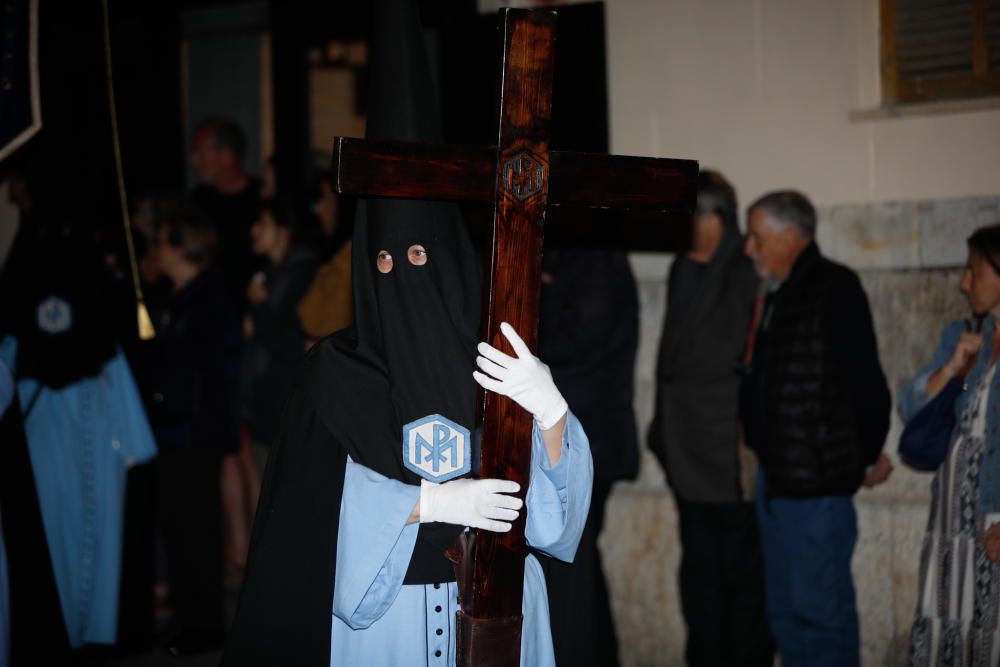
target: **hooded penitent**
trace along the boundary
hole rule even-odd
[[[339,517],[347,457],[381,474],[408,484],[419,484],[422,477],[412,455],[404,454],[404,426],[437,415],[468,431],[473,431],[477,390],[473,376],[480,315],[480,268],[455,206],[441,203],[394,200],[368,200],[359,205],[353,241],[354,326],[318,343],[303,362],[268,462],[240,604],[223,665],[328,664]],[[374,11],[368,138],[438,141],[440,136],[430,64],[415,2],[380,2]],[[443,551],[463,528],[444,524],[422,524],[405,583],[437,583],[455,578]],[[416,243],[427,251],[427,262],[420,267],[409,263],[407,250]],[[386,274],[377,270],[376,259],[382,250],[392,255],[394,268]],[[465,460],[471,457],[471,441],[463,438]]]
[[[112,283],[102,268],[96,247],[85,230],[71,219],[44,211],[37,211],[31,216],[26,216],[10,253],[0,286],[4,307],[0,317],[0,337],[13,334],[18,340],[17,378],[29,377],[48,387],[58,389],[84,378],[97,375],[115,352],[114,305],[117,294]]]
[[[329,347],[329,364],[337,385],[320,411],[331,431],[341,438],[355,460],[387,476],[417,485],[421,478],[405,461],[403,426],[437,414],[472,432],[474,428],[476,385],[472,377],[479,324],[480,283],[477,263],[458,216],[448,205],[406,201],[372,201],[361,207],[362,218],[355,234],[353,274],[355,307],[355,335],[334,337]],[[452,566],[443,553],[462,528],[443,524],[423,524],[405,583],[433,583],[453,579]],[[407,258],[407,249],[417,243],[427,250],[427,264],[415,267]],[[376,255],[385,249],[394,258],[392,270],[384,275],[375,268]],[[463,460],[471,460],[471,440],[465,437]]]

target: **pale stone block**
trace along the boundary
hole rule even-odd
[[[921,264],[926,267],[959,267],[965,265],[967,254],[966,238],[977,228],[981,226],[1000,223],[1000,213],[998,213],[998,201],[996,197],[984,197],[926,202],[920,204],[921,244]]]
[[[891,506],[868,497],[863,492],[855,499],[858,518],[858,539],[852,563],[860,627],[862,663],[868,665],[884,664],[889,650],[889,641],[893,634],[893,603]]]
[[[609,500],[606,525],[600,540],[620,649],[620,659],[624,667],[642,666],[683,667],[683,651],[686,631],[681,617],[676,575],[679,564],[680,550],[677,535],[677,517],[673,499],[664,491],[649,493],[621,488]]]
[[[925,502],[897,502],[893,508],[893,565],[895,636],[893,640],[897,660],[894,664],[901,666],[907,664],[910,631],[913,623],[916,607],[919,587],[919,560],[927,523],[930,505],[929,495]],[[924,475],[929,485],[930,475]]]
[[[673,254],[649,252],[634,252],[629,254],[629,260],[634,275],[637,281],[665,281],[673,258]]]
[[[967,301],[958,290],[961,270],[887,271],[864,271],[858,272],[869,299],[879,346],[880,358],[891,388],[896,391],[902,382],[914,376],[921,367],[929,361],[935,350],[944,326],[950,320],[968,316],[970,311]]]
[[[648,454],[646,435],[649,423],[653,418],[655,390],[655,379],[658,350],[666,308],[666,279],[648,279],[638,281],[640,308],[640,336],[635,369],[635,389],[634,406],[640,437],[640,447],[644,453],[641,462],[639,479],[636,486],[640,489],[646,491],[664,490],[663,474],[653,457]]]
[[[855,269],[894,268],[911,268],[920,266],[920,230],[916,203],[887,203],[871,205],[845,205],[832,207],[825,216],[830,221],[819,226],[829,228],[826,232],[833,245],[829,250],[820,245],[830,257]]]

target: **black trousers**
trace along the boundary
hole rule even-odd
[[[603,526],[606,502],[615,482],[595,479],[589,515],[573,563],[568,563],[537,553],[546,579],[554,651],[557,667],[614,667],[618,664],[618,645],[597,540]]]
[[[193,450],[162,450],[156,461],[156,480],[158,507],[168,566],[168,577],[175,624],[180,631],[223,632],[223,566],[220,483],[221,452]]]
[[[775,648],[767,625],[763,560],[758,529],[753,503],[692,503],[677,498],[682,555],[679,577],[682,610],[688,629],[686,660],[690,667],[771,667]]]
[[[117,647],[126,652],[146,651],[152,646],[154,638],[153,595],[154,567],[153,560],[155,527],[154,516],[154,480],[155,462],[133,466],[127,473],[123,535],[121,585],[120,590]]]

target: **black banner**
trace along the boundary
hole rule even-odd
[[[0,0],[0,160],[4,159],[35,134],[41,127],[37,61],[38,0]]]

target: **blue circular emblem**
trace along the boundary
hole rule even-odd
[[[37,325],[43,332],[53,335],[64,333],[72,327],[72,309],[68,302],[56,296],[50,296],[39,304],[37,311]]]

